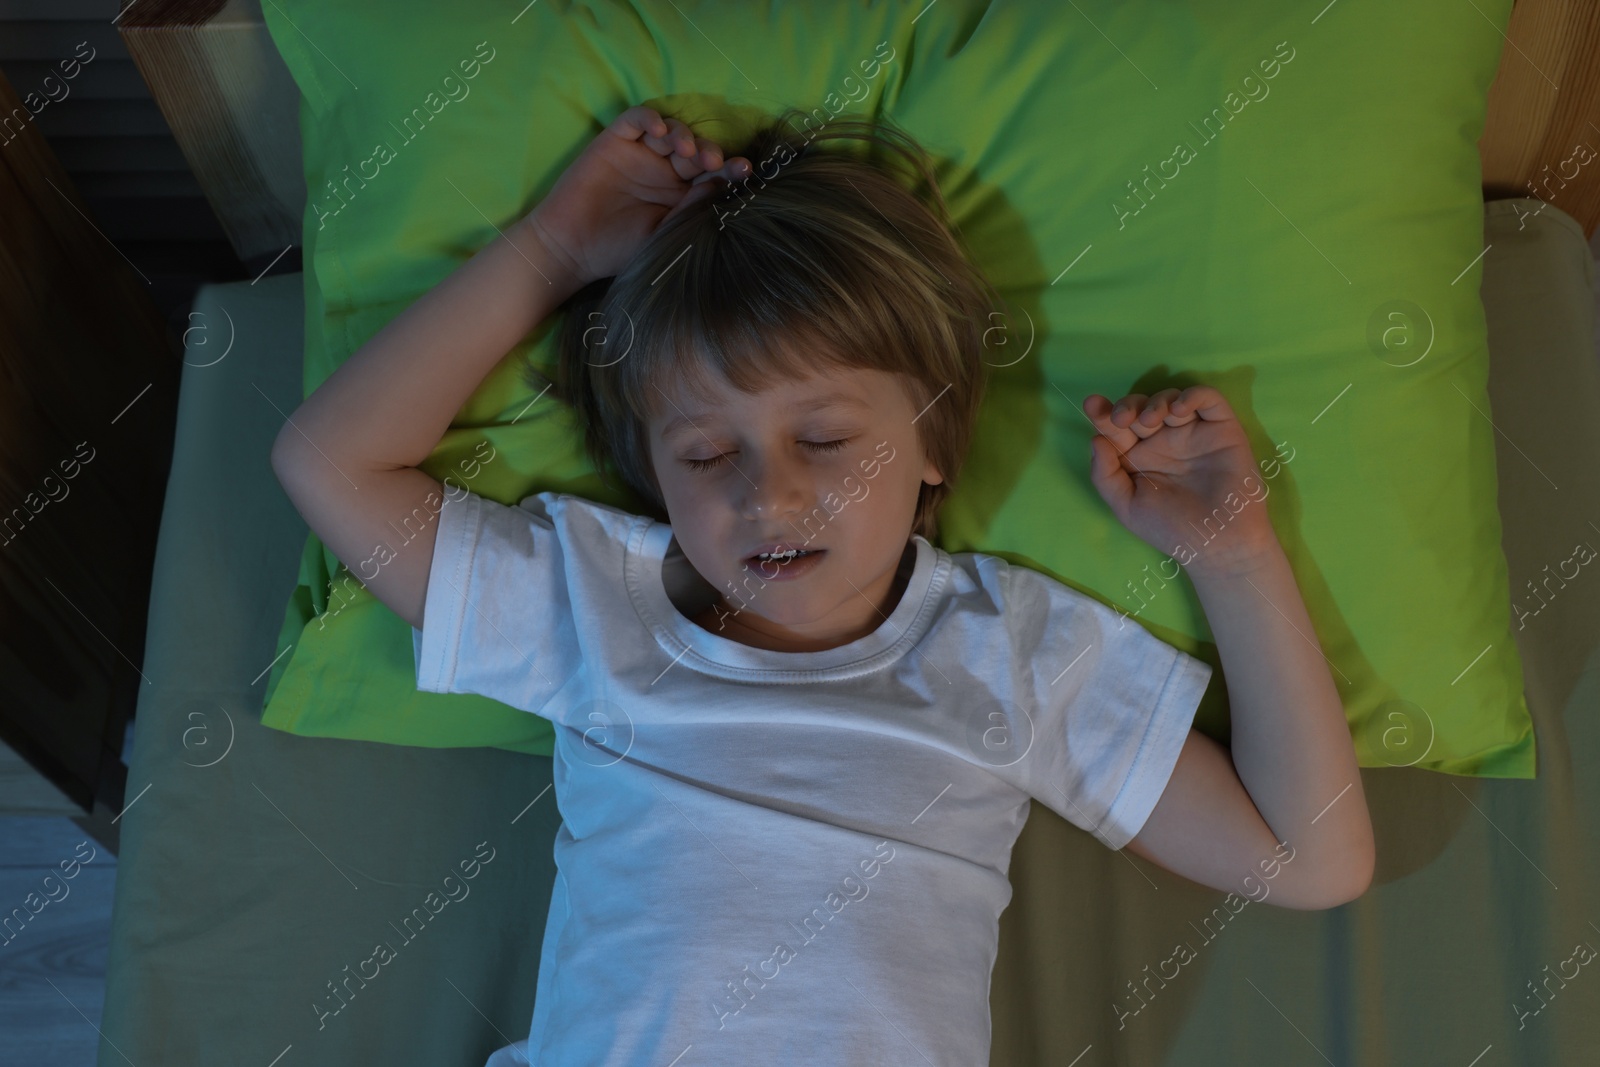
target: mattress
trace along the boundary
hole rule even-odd
[[[426,749],[300,737],[260,726],[262,689],[307,530],[269,469],[270,443],[301,395],[302,276],[295,274],[202,288],[182,380],[177,437],[155,564],[146,655],[122,829],[99,1063],[474,1064],[527,1032],[554,869],[550,849],[558,823],[548,758],[492,749]],[[1594,862],[1600,779],[1580,771],[1600,758],[1600,587],[1579,546],[1600,547],[1600,372],[1595,361],[1594,264],[1579,224],[1555,207],[1524,200],[1486,204],[1483,296],[1489,325],[1491,411],[1498,451],[1498,499],[1540,762],[1536,780],[1456,778],[1397,765],[1362,770],[1379,849],[1374,886],[1360,901],[1325,912],[1296,912],[1217,893],[1101,844],[1036,803],[1012,856],[1013,899],[1001,918],[1001,945],[990,990],[994,1064],[1568,1064],[1600,1051],[1600,982],[1579,968],[1600,941]],[[1421,605],[1395,604],[1427,626],[1449,626]]]

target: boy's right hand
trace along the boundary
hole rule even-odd
[[[567,262],[580,288],[597,279],[615,276],[625,268],[640,247],[662,222],[714,192],[713,180],[732,182],[747,178],[754,168],[744,156],[725,161],[720,146],[696,135],[683,123],[642,105],[626,109],[586,147],[527,218],[554,256]]]

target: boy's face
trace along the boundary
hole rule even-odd
[[[710,400],[699,399],[677,384],[657,394],[649,426],[652,461],[676,538],[692,566],[723,595],[720,610],[696,620],[729,639],[785,651],[813,651],[845,644],[875,631],[893,607],[887,603],[897,567],[908,544],[922,482],[939,483],[943,475],[922,454],[913,419],[919,416],[899,376],[876,370],[829,368],[807,379],[778,381],[760,394],[746,395],[718,377]],[[754,558],[752,554],[775,543],[809,552],[787,562]]]

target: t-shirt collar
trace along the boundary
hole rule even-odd
[[[687,575],[702,585],[675,541],[671,525],[643,516],[628,537],[625,567],[626,585],[640,618],[677,665],[725,678],[796,682],[846,678],[883,668],[897,659],[918,641],[930,623],[938,594],[948,578],[949,558],[922,536],[914,533],[915,559],[907,585],[894,610],[874,631],[852,642],[830,649],[807,652],[786,652],[750,647],[702,628],[684,615],[673,603],[666,586],[670,579],[681,588]]]

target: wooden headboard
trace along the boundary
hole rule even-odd
[[[240,258],[248,263],[298,243],[305,196],[297,131],[298,93],[265,28],[259,0],[142,0],[124,5],[118,28]],[[1534,195],[1575,217],[1591,237],[1600,221],[1600,69],[1600,4],[1592,0],[1516,0],[1497,77],[1491,88],[1485,131],[1480,143],[1485,199]],[[1463,18],[1484,17],[1467,6]]]
[[[1593,0],[1516,0],[1507,30],[1501,62],[1490,93],[1484,133],[1479,143],[1485,200],[1530,195],[1556,206],[1580,222],[1587,237],[1592,237],[1600,221],[1600,70],[1600,5]]]

